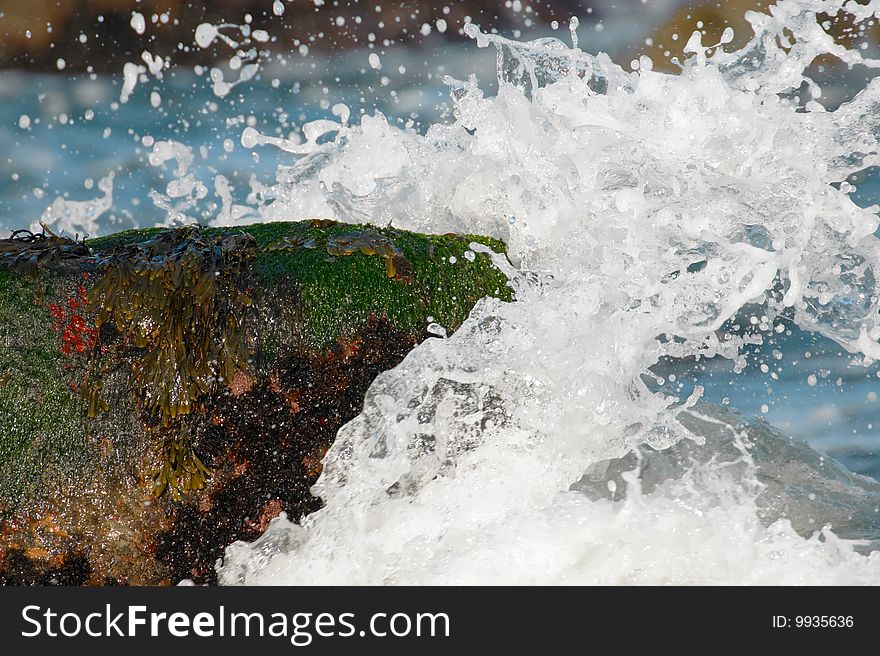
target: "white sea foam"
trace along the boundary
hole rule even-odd
[[[748,15],[757,35],[739,52],[724,53],[728,33],[714,52],[693,37],[681,75],[659,74],[644,57],[635,73],[553,39],[521,44],[469,28],[479,47],[497,47],[500,85],[497,97],[486,97],[475,80],[448,80],[455,103],[455,123],[434,126],[423,136],[393,128],[382,116],[366,117],[356,126],[337,124],[333,140],[318,142],[331,126],[320,125],[299,145],[245,131],[243,147],[275,145],[303,156],[261,191],[255,210],[264,220],[320,215],[434,232],[487,233],[506,240],[515,269],[497,258],[511,273],[517,303],[483,300],[456,334],[419,345],[398,368],[380,375],[368,392],[363,412],[340,430],[315,491],[327,505],[298,525],[277,518],[259,542],[231,545],[218,572],[224,583],[879,583],[880,556],[863,554],[818,521],[815,534],[804,538],[784,515],[770,522],[757,511],[761,486],[746,455],[746,475],[710,465],[646,492],[633,472],[622,500],[591,499],[571,487],[591,466],[645,444],[659,450],[700,435],[680,421],[682,408],[695,407],[701,391],[681,400],[649,389],[649,370],[662,355],[739,358],[741,345],[762,335],[729,335],[719,329],[747,303],[761,303],[769,331],[783,315],[868,357],[880,358],[880,317],[873,265],[878,256],[876,208],[860,209],[834,184],[879,162],[880,84],[873,83],[834,112],[820,106],[821,89],[804,71],[819,54],[830,53],[852,66],[877,67],[878,63],[835,44],[818,25],[815,13],[846,11],[870,18],[880,7],[833,0],[783,0],[767,14]]]
[[[31,226],[31,230],[39,230],[42,224],[47,226],[56,232],[64,232],[70,235],[78,235],[82,237],[88,235],[95,235],[99,227],[98,219],[113,207],[113,186],[115,174],[111,171],[97,183],[101,196],[90,200],[82,201],[75,201],[59,196],[45,210],[38,221]]]

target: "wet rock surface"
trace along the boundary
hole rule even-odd
[[[199,444],[204,458],[218,479],[208,492],[178,508],[173,526],[159,534],[157,559],[171,567],[172,578],[215,582],[214,562],[223,555],[224,546],[238,540],[255,540],[267,527],[269,521],[283,511],[290,517],[301,517],[319,508],[321,502],[308,491],[321,473],[321,460],[340,427],[360,412],[365,392],[377,374],[396,366],[416,343],[410,335],[394,329],[386,320],[373,320],[352,340],[320,355],[294,354],[283,358],[269,375],[241,393],[224,393],[213,407],[208,427]]]
[[[506,280],[485,255],[466,257],[474,240],[502,252],[501,242],[475,236],[431,236],[323,221],[248,226],[234,231],[198,227],[133,231],[82,243],[58,235],[22,233],[0,243],[0,581],[5,584],[171,584],[186,578],[206,584],[216,581],[214,565],[229,542],[256,539],[278,513],[299,519],[322,505],[309,491],[321,472],[321,459],[341,426],[360,412],[365,392],[378,373],[396,366],[417,343],[430,336],[425,328],[434,321],[454,331],[482,296],[512,300]]]
[[[861,541],[856,549],[868,554],[880,546],[880,485],[873,479],[855,474],[833,459],[814,450],[804,442],[786,436],[762,420],[743,416],[727,408],[699,402],[694,410],[682,412],[678,419],[694,434],[694,439],[683,440],[666,449],[658,450],[645,446],[617,458],[596,463],[570,488],[593,499],[624,500],[633,481],[638,480],[638,494],[652,494],[673,482],[696,478],[707,473],[726,475],[746,486],[757,488],[757,511],[762,521],[769,525],[781,519],[788,521],[796,532],[808,538],[828,526],[841,538]]]

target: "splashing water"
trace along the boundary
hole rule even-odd
[[[53,226],[59,230],[84,236],[97,234],[98,228],[98,219],[113,206],[113,187],[114,173],[110,172],[97,183],[98,190],[102,192],[103,196],[87,201],[72,201],[59,196],[54,201],[43,213],[39,221],[30,226],[33,231],[40,231],[40,224]]]
[[[219,571],[225,583],[617,583],[624,582],[831,583],[880,582],[880,559],[868,544],[836,536],[833,517],[808,509],[802,527],[784,513],[761,513],[762,471],[746,446],[756,433],[721,415],[713,420],[702,408],[699,388],[685,400],[650,389],[650,370],[662,356],[738,358],[741,347],[761,334],[728,332],[724,327],[746,304],[759,304],[769,326],[786,319],[827,336],[867,362],[880,356],[880,325],[873,263],[877,261],[876,208],[859,209],[836,184],[878,162],[876,82],[832,112],[820,105],[821,88],[806,72],[816,58],[830,53],[851,66],[877,67],[879,63],[836,45],[817,23],[816,13],[859,12],[864,19],[880,9],[832,1],[791,0],[749,18],[756,36],[740,51],[725,53],[729,32],[711,49],[692,37],[681,75],[658,74],[644,57],[634,73],[553,39],[521,44],[468,28],[478,45],[498,50],[499,92],[485,98],[475,81],[448,80],[455,100],[455,123],[434,126],[423,136],[397,131],[378,116],[339,130],[334,141],[314,148],[265,191],[261,217],[325,213],[428,231],[465,230],[493,234],[510,244],[517,303],[481,302],[458,333],[427,341],[371,386],[363,413],[340,431],[315,490],[327,507],[296,525],[281,517],[256,544],[232,544]],[[615,500],[590,497],[572,485],[597,463],[622,457],[633,448],[663,450],[685,439],[701,443],[726,426],[724,443],[742,445],[729,458],[717,454],[651,491],[641,489],[638,467],[624,475],[630,486]],[[845,485],[870,505],[874,497],[851,481]],[[803,474],[795,467],[784,476],[792,487]]]

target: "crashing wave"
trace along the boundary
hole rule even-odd
[[[859,208],[848,195],[848,177],[878,164],[880,83],[875,80],[837,108],[823,106],[821,84],[809,73],[816,58],[833,56],[851,67],[877,68],[880,62],[838,45],[822,28],[817,14],[873,19],[880,6],[832,0],[784,0],[764,14],[747,15],[756,35],[740,51],[724,52],[725,42],[706,48],[695,34],[679,75],[655,72],[646,57],[630,73],[609,60],[553,40],[519,43],[470,29],[478,45],[498,48],[499,91],[485,97],[475,79],[450,82],[456,121],[431,127],[425,136],[392,128],[381,115],[333,128],[336,137],[313,148],[258,195],[261,218],[322,214],[431,232],[462,231],[492,234],[510,245],[517,302],[482,301],[455,335],[426,342],[372,385],[362,414],[340,430],[316,489],[327,507],[296,525],[279,518],[258,543],[232,545],[218,571],[225,583],[616,583],[625,582],[880,583],[880,556],[872,551],[877,529],[877,485],[849,477],[805,448],[785,446],[773,432],[739,424],[699,404],[700,389],[685,400],[652,385],[651,368],[662,358],[740,358],[743,345],[760,341],[787,320],[834,340],[867,363],[880,357],[880,301],[876,285],[878,208]],[[615,494],[584,494],[583,479],[609,460],[620,477],[597,479]],[[650,484],[644,468],[628,471],[619,459],[635,452],[671,474]],[[725,326],[746,304],[761,306],[761,319],[735,334]]]

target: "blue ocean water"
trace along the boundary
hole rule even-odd
[[[149,148],[143,145],[144,136],[156,141],[174,139],[191,146],[197,155],[192,171],[197,179],[213,188],[213,178],[220,173],[230,179],[236,200],[244,200],[250,176],[270,181],[278,164],[290,161],[290,156],[270,147],[256,153],[241,147],[239,140],[244,124],[256,125],[268,135],[286,136],[307,122],[331,117],[330,106],[344,102],[354,113],[380,111],[399,125],[420,131],[449,113],[448,88],[441,80],[450,61],[460,70],[483,71],[483,79],[494,80],[494,61],[483,56],[471,63],[472,51],[438,49],[428,61],[412,54],[385,57],[386,74],[364,75],[369,66],[367,52],[323,60],[314,68],[302,62],[274,71],[270,69],[223,100],[214,96],[205,75],[197,75],[190,69],[172,69],[160,83],[142,85],[126,104],[119,104],[120,78],[35,74],[18,71],[0,71],[0,142],[5,156],[0,161],[0,230],[27,226],[36,220],[57,195],[72,200],[85,200],[96,197],[95,182],[112,170],[115,174],[115,203],[101,222],[102,232],[151,225],[164,216],[149,200],[148,193],[167,184],[164,170],[148,164]],[[215,198],[208,198],[198,211],[205,220],[216,212]],[[149,96],[154,89],[164,98],[160,107],[153,107]]]
[[[277,71],[265,70],[259,78],[221,102],[212,94],[205,77],[188,70],[171,71],[158,89],[163,98],[160,108],[151,106],[147,84],[125,104],[113,107],[119,96],[119,80],[91,79],[86,75],[34,75],[13,71],[0,74],[0,232],[30,226],[57,195],[77,201],[96,197],[96,182],[110,171],[116,172],[113,207],[101,220],[100,233],[155,224],[163,215],[149,200],[149,190],[165,187],[167,170],[149,165],[143,138],[181,140],[197,153],[193,173],[211,189],[215,175],[228,177],[238,201],[246,196],[250,177],[270,182],[278,165],[290,161],[290,156],[269,147],[255,152],[241,147],[239,140],[243,125],[257,125],[264,133],[285,136],[307,121],[330,117],[330,106],[342,101],[356,113],[380,111],[401,126],[420,131],[435,122],[449,119],[448,90],[441,76],[475,71],[482,80],[494,79],[494,61],[471,48],[451,47],[426,57],[420,52],[406,52],[383,60],[384,76],[366,74],[367,53],[350,53],[316,67],[304,63]],[[731,362],[718,358],[696,362],[665,363],[656,369],[665,379],[664,390],[686,398],[697,384],[703,387],[703,399],[756,416],[841,461],[853,471],[880,479],[880,365],[862,366],[832,341],[791,327],[782,333],[773,333],[762,345],[747,347],[747,367],[737,374]],[[865,176],[852,196],[863,206],[880,203],[880,176]],[[216,212],[219,200],[209,195],[195,213],[207,221]]]

